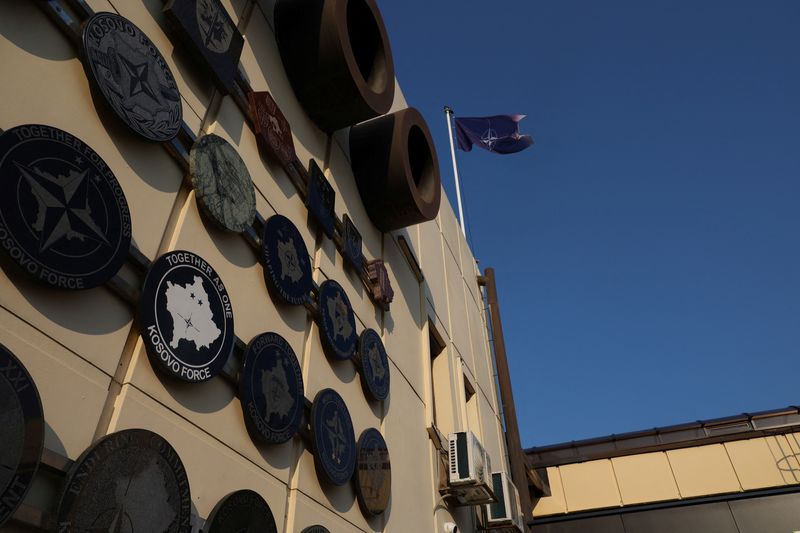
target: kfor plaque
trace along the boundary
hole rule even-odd
[[[213,509],[203,528],[203,533],[277,533],[277,527],[272,513],[266,501],[257,493],[251,490],[239,490],[225,496]]]
[[[387,508],[391,493],[391,467],[387,444],[378,429],[371,428],[364,431],[358,440],[357,449],[357,468],[355,480],[357,498],[363,513],[368,516],[374,516],[383,513]]]
[[[69,471],[58,508],[56,526],[56,531],[83,532],[152,532],[189,533],[191,529],[191,503],[188,479],[183,463],[174,448],[160,436],[145,429],[129,429],[105,436],[84,452]]]
[[[352,476],[355,468],[356,460],[356,445],[352,422],[347,408],[341,396],[332,389],[322,389],[316,396],[312,405],[311,420],[316,468],[331,484],[339,486],[346,484]]]
[[[263,333],[252,339],[246,349],[243,367],[239,381],[240,399],[247,429],[251,435],[264,442],[275,444],[286,442],[292,438],[300,426],[305,405],[303,380],[300,365],[294,352],[285,339],[276,333]]]
[[[2,425],[2,436],[0,440],[0,527],[9,520],[24,499],[31,485],[40,461],[44,440],[44,422],[42,405],[36,386],[26,368],[6,347],[0,344],[0,421]]]
[[[374,399],[381,401],[388,397],[390,385],[389,361],[385,348],[379,334],[375,330],[368,328],[363,331],[359,337],[359,356],[362,382],[365,388]]]
[[[335,214],[334,210],[335,200],[335,192],[316,162],[312,159],[309,166],[309,176],[307,200],[306,203],[310,213],[318,223],[325,234],[328,238],[333,239],[334,235],[335,221]]]
[[[90,80],[120,119],[133,131],[148,140],[159,142],[169,141],[177,135],[182,123],[182,102],[176,82],[170,69],[160,52],[145,34],[128,19],[113,13],[99,12],[88,19],[83,28],[82,38],[84,55],[84,68]]]
[[[285,303],[295,305],[302,305],[309,300],[312,287],[311,265],[307,249],[298,229],[289,219],[281,215],[274,215],[265,222],[262,238],[264,265],[264,275],[266,282],[272,293]]]
[[[76,137],[60,129],[43,125],[20,125],[5,131],[0,137],[0,243],[12,260],[28,275],[50,286],[67,289],[86,289],[100,285],[115,275],[126,260],[131,243],[131,221],[129,209],[121,186],[108,166],[93,149]]]
[[[319,292],[319,324],[323,347],[328,356],[336,360],[346,360],[352,358],[355,353],[358,337],[356,331],[355,316],[349,300],[342,286],[334,280],[327,280],[320,285]]]
[[[233,232],[240,233],[253,224],[256,211],[255,189],[245,163],[238,154],[233,146],[220,136],[209,134],[197,139],[190,152],[190,173],[198,202],[203,212],[208,216],[221,228]]]
[[[149,359],[153,367],[170,376],[188,382],[199,382],[209,380],[221,371],[232,351],[235,338],[232,306],[224,285],[215,270],[202,257],[187,251],[176,250],[166,253],[153,262],[146,276],[139,304],[139,325]]]
[[[219,88],[226,93],[234,92],[234,82],[244,41],[235,24],[219,0],[170,0],[164,10],[180,39],[192,53],[197,60],[205,65]]]
[[[270,157],[276,159],[284,169],[288,172],[297,159],[290,126],[287,120],[268,91],[248,93],[249,110],[253,123],[259,149]]]

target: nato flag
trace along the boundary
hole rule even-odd
[[[473,144],[490,151],[502,154],[509,154],[518,152],[534,144],[533,138],[528,135],[520,135],[519,130],[519,123],[526,115],[495,115],[497,116],[456,118],[455,123],[458,146],[462,151],[471,151]]]

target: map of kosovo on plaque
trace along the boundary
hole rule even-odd
[[[172,24],[179,39],[189,49],[196,59],[207,67],[217,86],[226,93],[233,93],[239,59],[242,51],[244,40],[233,21],[219,0],[170,0],[163,10]]]

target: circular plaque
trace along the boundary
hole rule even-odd
[[[308,301],[312,287],[311,268],[308,252],[302,237],[294,224],[287,218],[281,215],[274,215],[265,222],[262,238],[264,261],[264,274],[267,284],[272,290],[283,302],[294,305],[301,305]]]
[[[316,396],[312,405],[311,419],[315,457],[315,462],[318,471],[324,474],[325,478],[333,484],[340,486],[346,484],[352,476],[355,468],[356,458],[355,439],[352,422],[347,408],[341,396],[332,389],[322,389]]]
[[[99,12],[88,19],[84,26],[82,36],[84,56],[84,68],[89,78],[122,121],[136,133],[148,140],[159,142],[169,141],[177,135],[182,123],[182,108],[181,97],[174,78],[165,60],[152,42],[139,28],[126,18],[113,13]]]
[[[263,333],[252,339],[246,349],[243,367],[239,381],[240,398],[246,425],[251,434],[268,443],[282,443],[291,439],[298,430],[304,412],[303,380],[300,366],[294,352],[285,339],[276,333]]]
[[[355,353],[358,337],[355,327],[355,316],[349,300],[342,286],[334,280],[327,280],[320,285],[319,292],[319,323],[323,345],[327,354],[333,359],[344,360],[352,358]]]
[[[189,533],[191,529],[191,503],[188,479],[180,457],[170,444],[158,434],[142,429],[129,429],[105,436],[85,451],[70,469],[58,508],[55,531],[96,531]]]
[[[318,525],[313,525],[303,529],[301,533],[330,533],[328,529],[322,526]]]
[[[131,242],[131,222],[129,210],[123,191],[111,170],[95,151],[78,138],[62,130],[48,125],[18,125],[0,134],[0,243],[5,251],[28,275],[51,286],[68,289],[86,289],[102,284],[116,274],[126,259]]]
[[[255,188],[245,164],[232,145],[217,135],[210,134],[202,137],[194,144],[190,152],[190,172],[197,199],[202,209],[217,225],[226,230],[241,233],[254,222],[256,210]]]
[[[235,338],[232,307],[229,297],[219,276],[207,262],[199,256],[188,251],[176,250],[164,254],[153,263],[148,272],[142,290],[138,313],[140,330],[152,365],[168,375],[189,382],[200,382],[210,379],[220,372],[232,351]]]
[[[357,443],[357,468],[355,480],[357,498],[360,506],[365,515],[370,516],[378,515],[384,512],[388,505],[391,493],[391,465],[387,445],[381,434],[377,429],[369,428],[362,433]]]
[[[277,527],[272,512],[265,500],[257,493],[251,490],[239,490],[225,496],[213,509],[203,528],[203,533],[277,533]]]
[[[44,441],[44,423],[42,407],[38,391],[30,375],[20,361],[4,346],[0,343],[0,426],[2,430],[0,441],[0,527],[10,518],[24,499],[39,465]]]
[[[366,389],[375,400],[382,401],[388,397],[390,385],[389,362],[385,348],[379,335],[375,330],[368,328],[363,331],[359,337],[359,354],[362,372],[361,379]]]

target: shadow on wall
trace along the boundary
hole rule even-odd
[[[41,9],[36,7],[36,3],[22,0],[13,1],[14,6],[14,17],[0,17],[0,34],[21,49],[40,58],[56,61],[62,61],[76,58],[77,54],[74,48],[49,20]]]

